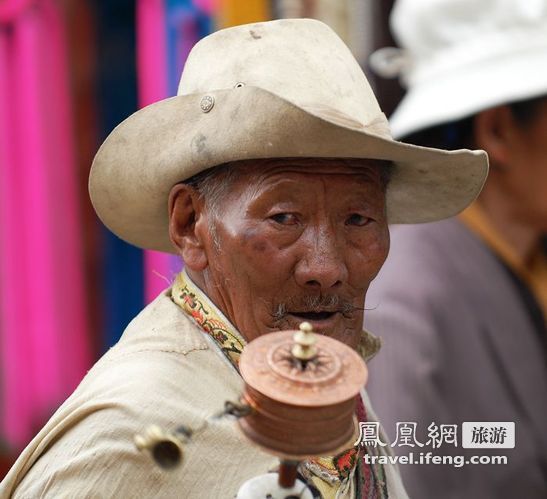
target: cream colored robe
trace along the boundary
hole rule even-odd
[[[119,342],[103,356],[89,372],[76,390],[54,415],[23,452],[0,486],[0,497],[33,498],[147,498],[151,497],[182,498],[233,498],[243,482],[252,477],[269,471],[277,466],[277,460],[253,445],[240,434],[234,421],[222,420],[210,425],[185,448],[184,465],[172,472],[161,471],[148,455],[137,452],[133,442],[134,435],[154,423],[170,431],[182,424],[197,428],[203,419],[222,410],[225,400],[237,401],[242,390],[242,379],[218,348],[169,297],[167,291],[149,305],[130,323]],[[398,473],[392,465],[385,466],[390,498],[406,498]]]

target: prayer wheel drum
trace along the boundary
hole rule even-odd
[[[286,460],[299,460],[314,456],[333,455],[352,446],[357,438],[357,426],[355,414],[356,397],[367,380],[367,368],[361,357],[350,347],[334,339],[321,335],[311,335],[311,325],[303,323],[300,331],[286,331],[260,336],[247,345],[240,359],[239,366],[245,385],[242,402],[252,407],[251,414],[238,420],[239,427],[249,439],[268,451]]]

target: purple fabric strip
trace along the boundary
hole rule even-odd
[[[2,343],[2,379],[3,383],[2,398],[2,434],[12,446],[24,441],[27,435],[25,429],[30,426],[32,391],[31,386],[32,364],[26,349],[28,343],[27,310],[25,306],[26,294],[27,271],[24,261],[25,236],[19,211],[21,204],[20,194],[24,176],[21,167],[15,160],[15,103],[13,97],[15,82],[13,71],[13,41],[7,30],[0,30],[0,104],[2,111],[0,115],[0,264],[0,331]],[[21,376],[22,367],[26,367],[26,376]]]

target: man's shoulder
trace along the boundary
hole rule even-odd
[[[209,348],[209,344],[204,334],[198,327],[170,298],[170,290],[166,290],[142,310],[129,324],[118,342],[107,354],[107,358],[145,351],[161,351],[177,353],[185,355],[194,351],[205,350]]]
[[[162,404],[174,398],[182,405],[206,408],[220,397],[237,392],[241,387],[241,380],[234,368],[230,365],[211,341],[176,304],[171,301],[166,292],[151,303],[128,325],[119,342],[96,363],[73,395],[79,398],[107,398],[137,406],[142,402],[153,413],[156,409],[155,400]]]
[[[432,259],[443,261],[446,257],[471,248],[475,250],[486,247],[457,217],[425,224],[391,226],[390,231],[391,236],[390,259],[399,261],[412,259],[420,264],[421,262],[430,264]]]
[[[371,296],[381,292],[382,296],[402,292],[406,295],[414,295],[421,290],[442,296],[459,286],[460,290],[468,284],[473,283],[478,271],[484,272],[486,267],[491,272],[498,271],[500,265],[487,246],[458,219],[451,219],[422,225],[395,226],[391,228],[391,245],[388,257],[378,276],[371,285]]]
[[[191,428],[200,426],[206,418],[222,410],[225,400],[237,401],[242,388],[242,381],[237,373],[184,313],[164,294],[149,305],[130,323],[119,342],[94,365],[76,390],[64,403],[21,455],[4,484],[9,492],[24,478],[24,483],[19,491],[23,496],[47,484],[43,481],[53,470],[62,483],[83,486],[74,470],[81,471],[86,467],[117,466],[112,460],[119,459],[124,469],[143,476],[152,468],[147,460],[137,453],[133,443],[134,435],[143,431],[152,423],[169,430],[183,424]],[[96,485],[97,490],[119,493],[123,484],[123,476],[120,480],[103,486]],[[219,433],[226,439],[234,438],[230,429],[226,428]],[[73,456],[70,467],[65,456]],[[159,484],[165,481],[156,476]]]
[[[391,229],[392,242],[388,258],[367,292],[367,308],[372,310],[366,314],[366,327],[383,336],[389,319],[391,327],[397,327],[390,322],[396,319],[405,323],[404,330],[411,321],[418,323],[425,332],[433,320],[439,321],[436,327],[447,327],[447,323],[460,322],[463,314],[471,319],[485,315],[475,315],[479,307],[490,310],[496,310],[496,300],[484,294],[493,284],[504,289],[508,289],[508,278],[499,261],[488,247],[458,219],[454,218],[429,224],[402,226],[396,226]]]
[[[210,392],[214,392],[216,387],[223,389],[233,381],[238,386],[239,377],[203,332],[197,326],[169,297],[166,291],[160,295],[137,315],[127,327],[119,341],[93,366],[71,398],[89,398],[95,400],[105,397],[128,403],[137,403],[140,398],[150,401],[156,398],[168,398],[175,394],[180,398],[188,400],[200,395],[200,382],[212,383]],[[213,384],[210,378],[219,372],[226,372],[223,378],[217,378]]]

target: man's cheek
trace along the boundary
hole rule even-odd
[[[360,264],[367,272],[369,276],[376,276],[388,255],[390,244],[389,232],[385,231],[373,239],[368,241],[366,248],[362,253]]]
[[[279,246],[273,239],[264,234],[256,234],[251,238],[247,239],[245,243],[242,247],[245,257],[250,261],[257,265],[264,265],[269,267],[269,264],[272,258],[274,259],[279,256]]]

